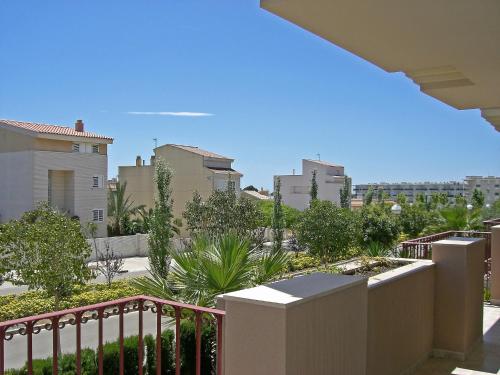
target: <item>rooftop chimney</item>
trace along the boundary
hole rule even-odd
[[[140,155],[139,154],[136,158],[136,167],[138,167],[142,166],[142,160]]]
[[[77,120],[75,124],[75,131],[78,132],[84,132],[84,124],[82,120]]]

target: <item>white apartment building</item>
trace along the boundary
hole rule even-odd
[[[8,120],[0,120],[0,222],[17,219],[25,212],[33,209],[40,202],[45,201],[71,217],[78,217],[82,224],[93,222],[98,225],[97,236],[106,236],[107,200],[107,146],[113,142],[112,138],[85,131],[83,122],[79,119],[73,128],[63,126]]]
[[[464,183],[466,190],[466,197],[470,199],[475,189],[482,191],[485,197],[485,203],[490,204],[494,202],[500,198],[500,177],[490,176],[466,176]]]
[[[426,196],[430,196],[434,193],[446,193],[452,202],[456,196],[461,195],[470,200],[475,189],[482,191],[485,197],[485,203],[489,205],[500,198],[500,177],[489,176],[485,177],[479,176],[467,176],[464,181],[436,182],[412,182],[390,183],[385,182],[354,185],[354,192],[356,197],[362,199],[371,186],[376,194],[381,189],[390,196],[394,200],[399,193],[404,193],[410,202],[414,202],[417,195],[422,193]]]
[[[314,170],[316,170],[316,179],[318,187],[318,199],[331,201],[340,205],[340,193],[344,186],[345,179],[350,177],[345,176],[343,166],[337,165],[323,161],[317,160],[302,159],[302,175],[280,175],[274,176],[274,181],[280,177],[282,199],[283,203],[287,205],[300,210],[304,210],[309,207],[310,199],[311,182]]]
[[[409,202],[414,202],[417,195],[422,193],[426,196],[430,196],[434,193],[446,193],[451,201],[452,200],[459,195],[465,196],[465,187],[463,182],[452,181],[448,182],[411,182],[389,183],[385,182],[364,184],[359,184],[354,186],[354,193],[357,198],[363,199],[365,195],[371,187],[375,193],[375,199],[379,190],[382,190],[389,195],[390,199],[395,200],[398,194],[402,193],[405,194]]]

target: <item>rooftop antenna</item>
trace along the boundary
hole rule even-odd
[[[153,138],[154,144],[156,149],[158,146],[158,139],[157,138]]]
[[[321,161],[320,153],[318,153],[317,156],[317,160],[320,161]]]

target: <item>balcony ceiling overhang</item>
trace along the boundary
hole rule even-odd
[[[421,91],[458,109],[480,109],[483,117],[500,132],[500,0],[367,0],[363,1],[345,0],[261,0],[261,7],[310,31],[390,72],[403,72],[420,87]]]

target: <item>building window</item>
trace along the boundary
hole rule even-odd
[[[78,143],[73,143],[73,152],[80,152],[80,144]]]
[[[103,186],[103,181],[104,177],[102,176],[93,176],[92,179],[92,188],[102,188]]]
[[[98,175],[92,177],[92,188],[103,188],[104,184],[104,176],[100,175]]]
[[[99,153],[99,145],[97,144],[93,144],[92,147],[92,153]]]
[[[103,222],[103,219],[104,213],[103,209],[96,209],[92,210],[92,220],[95,222]]]

